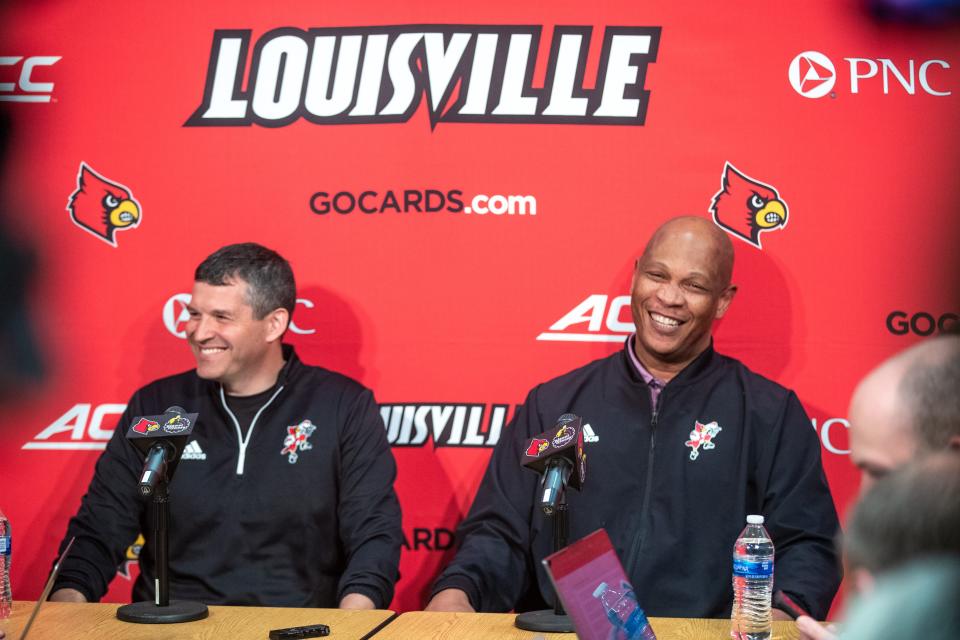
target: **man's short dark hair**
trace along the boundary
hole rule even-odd
[[[844,539],[844,548],[850,567],[865,569],[875,574],[885,572],[913,560],[932,555],[960,555],[960,453],[948,450],[921,458],[878,480],[853,508]]]
[[[909,411],[919,446],[928,452],[946,448],[952,439],[960,435],[960,364],[960,336],[948,335],[931,339],[925,346],[925,353],[917,356],[917,360],[908,367],[899,386],[898,392]]]
[[[261,319],[276,309],[284,308],[292,315],[296,301],[296,287],[293,272],[288,262],[276,252],[256,243],[241,243],[224,246],[209,256],[195,270],[195,281],[216,286],[224,286],[230,284],[235,280],[242,280],[248,284],[248,302],[252,307],[255,318]]]

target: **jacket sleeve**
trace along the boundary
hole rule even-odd
[[[135,541],[141,529],[141,516],[146,504],[139,498],[136,487],[144,459],[124,437],[132,416],[139,414],[138,395],[135,394],[122,415],[105,450],[96,463],[94,475],[77,513],[69,522],[66,535],[60,545],[59,555],[71,537],[75,537],[75,542],[59,573],[53,589],[70,588],[79,590],[89,602],[97,602],[102,598],[121,563],[125,560],[126,549]]]
[[[347,555],[347,565],[339,581],[337,601],[349,593],[359,593],[370,598],[378,608],[386,608],[393,598],[394,586],[399,574],[399,561],[402,538],[400,506],[393,486],[396,475],[396,465],[387,440],[384,425],[371,392],[365,389],[346,409],[340,437],[340,471],[338,505],[339,535]]]
[[[763,509],[775,547],[775,589],[783,590],[805,608],[817,619],[825,619],[841,580],[842,571],[837,544],[840,527],[834,504],[822,466],[819,439],[797,397],[791,392],[788,397],[773,438],[764,451],[762,468],[767,470]]]
[[[538,476],[520,465],[522,448],[527,438],[544,431],[537,409],[535,388],[506,429],[503,436],[495,448],[468,515],[458,528],[457,537],[460,545],[454,559],[434,583],[432,595],[449,588],[460,589],[466,593],[474,609],[483,612],[505,612],[513,609],[521,595],[530,587],[533,577],[529,574],[531,538],[531,517]]]

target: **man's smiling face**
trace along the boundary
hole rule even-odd
[[[186,327],[187,338],[197,362],[197,372],[200,378],[221,382],[229,393],[232,389],[241,388],[250,379],[259,375],[268,356],[270,326],[268,318],[257,319],[248,300],[247,283],[241,280],[235,280],[224,286],[214,286],[199,281],[194,284],[191,301],[187,307],[190,317]]]
[[[688,364],[709,346],[713,320],[723,317],[736,291],[729,283],[732,255],[728,262],[721,242],[717,241],[716,229],[705,220],[680,218],[660,228],[637,263],[632,283],[631,308],[637,334],[635,349],[639,360],[654,373],[662,375],[665,370],[675,373]]]

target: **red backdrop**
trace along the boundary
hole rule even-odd
[[[183,299],[198,261],[224,243],[253,240],[279,250],[295,266],[300,298],[290,339],[306,361],[342,371],[376,390],[399,467],[398,487],[407,541],[394,609],[418,609],[428,584],[450,553],[451,532],[468,506],[501,427],[532,385],[618,349],[630,326],[625,301],[633,261],[653,228],[681,212],[706,216],[726,164],[775,189],[788,209],[787,226],[761,234],[762,249],[735,237],[738,297],[715,333],[718,348],[798,392],[822,438],[824,462],[838,508],[844,512],[859,483],[847,457],[845,409],[855,382],[882,358],[958,320],[954,285],[960,84],[960,40],[957,29],[901,27],[874,23],[858,3],[821,0],[787,6],[755,1],[737,3],[609,2],[498,3],[380,2],[364,6],[305,2],[150,7],[118,2],[33,2],[3,11],[0,95],[15,124],[2,190],[6,226],[39,257],[29,306],[48,374],[3,408],[0,505],[13,522],[15,598],[37,598],[59,540],[92,474],[93,465],[130,393],[149,380],[193,366],[181,337]],[[82,163],[126,191],[139,206],[139,224],[111,234],[87,217],[75,222],[67,208]],[[334,43],[334,77],[345,82],[347,103],[323,102]],[[129,598],[129,578],[117,578],[108,599]]]

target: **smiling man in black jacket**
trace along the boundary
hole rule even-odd
[[[435,582],[428,610],[503,611],[543,608],[555,598],[540,561],[552,551],[552,527],[535,503],[539,476],[521,467],[525,441],[551,428],[563,413],[579,414],[595,435],[586,444],[588,476],[582,492],[567,492],[572,541],[600,527],[606,528],[632,582],[641,605],[649,615],[671,617],[729,617],[732,601],[732,546],[748,514],[763,514],[776,547],[775,588],[783,590],[816,616],[824,617],[840,582],[841,571],[833,541],[840,527],[821,464],[819,441],[796,395],[712,349],[711,324],[725,314],[737,290],[731,283],[734,250],[727,235],[703,218],[683,217],[668,221],[654,233],[636,267],[632,284],[632,312],[636,330],[621,351],[533,388],[496,448],[470,511],[458,531],[459,546],[456,557]]]
[[[313,607],[386,608],[392,599],[402,539],[399,505],[393,487],[396,469],[373,394],[357,382],[333,372],[301,363],[291,347],[281,343],[297,298],[290,264],[275,252],[253,243],[226,246],[208,257],[196,270],[186,334],[197,363],[197,369],[156,381],[135,392],[95,470],[95,474],[77,515],[70,521],[65,541],[75,535],[76,541],[61,570],[52,600],[97,602],[104,594],[128,547],[141,531],[147,538],[140,555],[141,573],[133,588],[133,600],[153,600],[156,570],[148,504],[138,499],[137,484],[144,459],[124,437],[133,416],[162,414],[172,404],[200,414],[170,487],[170,592],[173,597],[213,604]]]

